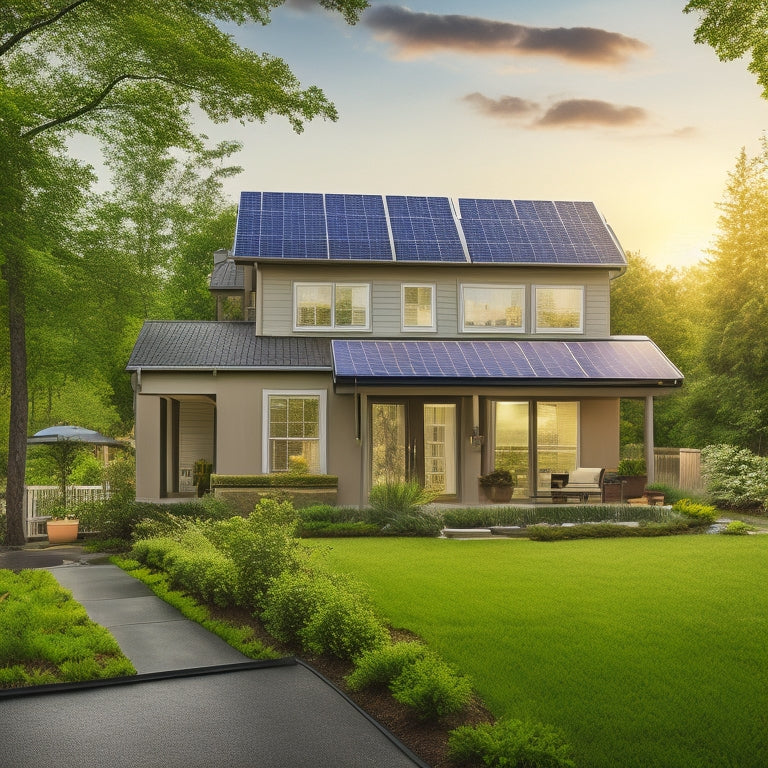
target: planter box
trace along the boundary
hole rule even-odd
[[[228,502],[241,514],[246,515],[250,514],[262,498],[271,497],[284,497],[288,500],[298,509],[316,504],[325,504],[336,505],[338,493],[338,488],[316,488],[283,486],[268,488],[264,487],[254,488],[227,488],[217,487],[213,491],[215,497],[223,499]]]
[[[79,530],[79,520],[75,519],[50,519],[46,524],[48,540],[50,544],[56,544],[71,543],[77,541]]]
[[[510,503],[514,490],[514,486],[481,486],[481,488],[488,501],[495,503]]]

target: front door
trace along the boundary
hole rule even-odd
[[[454,496],[458,494],[457,479],[457,404],[453,402],[437,402],[423,398],[395,398],[371,403],[370,419],[371,429],[371,478],[372,484],[415,480],[425,487],[435,490],[442,496]]]

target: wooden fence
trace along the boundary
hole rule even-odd
[[[654,460],[655,482],[661,483],[685,490],[700,491],[704,489],[704,485],[701,475],[700,449],[672,448],[662,448],[656,447],[654,451]]]

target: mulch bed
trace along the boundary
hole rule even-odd
[[[351,663],[330,657],[308,655],[299,648],[278,642],[266,632],[260,622],[243,609],[224,609],[208,606],[212,617],[230,622],[236,625],[252,627],[256,637],[280,654],[300,658],[314,668],[334,684],[362,709],[391,732],[409,749],[432,768],[454,768],[457,764],[447,756],[448,733],[459,725],[474,725],[484,722],[492,722],[494,718],[477,697],[460,713],[435,721],[422,722],[414,715],[413,711],[397,702],[386,688],[351,691],[344,680],[353,668]],[[413,634],[398,630],[392,630],[392,641],[412,640],[417,639]]]

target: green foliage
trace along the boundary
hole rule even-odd
[[[297,518],[295,508],[288,502],[282,502],[272,499],[262,499],[247,519],[236,517],[212,523],[207,527],[206,532],[215,546],[219,548],[230,558],[237,575],[239,604],[250,608],[261,609],[268,589],[272,581],[284,572],[296,572],[303,562],[301,545],[295,537]]]
[[[756,530],[754,526],[751,526],[744,522],[739,520],[734,520],[727,524],[725,528],[720,532],[725,535],[747,535],[752,531]]]
[[[729,445],[710,445],[702,449],[702,475],[705,479],[707,492],[718,505],[734,508],[748,508],[767,505],[768,501],[768,458],[756,455],[747,449]]]
[[[699,525],[711,525],[716,521],[719,515],[717,509],[713,506],[690,501],[689,499],[681,499],[673,505],[673,511],[677,512]]]
[[[571,748],[564,743],[562,735],[550,726],[538,723],[503,718],[493,724],[485,723],[475,726],[462,726],[451,731],[448,744],[450,757],[460,763],[482,764],[486,766],[510,768],[575,768],[576,764],[571,756]]]
[[[646,538],[690,533],[692,525],[691,521],[671,520],[667,522],[648,522],[635,527],[616,525],[608,523],[588,524],[568,526],[548,526],[536,525],[528,527],[526,534],[531,540],[540,541],[554,541],[581,539],[630,538],[637,537]]]
[[[92,486],[101,485],[104,474],[104,467],[101,461],[89,451],[85,451],[80,453],[74,462],[69,478],[69,485],[75,485]]]
[[[384,528],[388,532],[400,535],[435,535],[441,529],[441,521],[438,515],[423,510],[424,506],[432,502],[438,496],[436,492],[423,488],[416,482],[387,482],[372,486],[369,496],[370,509],[369,518],[371,522]]]
[[[387,686],[402,674],[405,668],[413,664],[418,660],[425,657],[429,652],[426,646],[419,642],[411,641],[388,644],[365,653],[355,660],[355,666],[353,672],[345,679],[350,688],[355,691],[378,686]]]
[[[479,477],[479,484],[483,487],[514,487],[515,483],[515,479],[510,471],[505,469],[498,469]]]
[[[329,522],[318,520],[303,521],[299,522],[297,533],[301,538],[323,538],[369,536],[375,536],[380,534],[381,530],[378,525],[361,521],[345,522]]]
[[[641,476],[646,475],[646,464],[645,459],[631,458],[625,458],[620,460],[616,471],[619,476]]]
[[[338,487],[338,477],[334,475],[319,475],[283,472],[261,475],[231,475],[213,474],[211,478],[211,487],[232,488],[278,488],[287,486],[296,487]]]
[[[5,595],[0,604],[0,621],[4,629],[0,636],[0,687],[14,687],[47,683],[86,680],[135,674],[135,670],[108,631],[90,621],[84,608],[72,599],[71,594],[59,586],[52,574],[41,570],[25,570],[17,574],[6,570],[0,570],[0,595]]]
[[[460,711],[468,705],[472,697],[472,685],[467,678],[456,673],[454,669],[435,655],[429,654],[405,666],[402,672],[390,683],[390,689],[394,698],[399,702],[413,708],[418,717],[425,720],[431,720],[446,716]]]
[[[299,642],[305,650],[313,653],[333,655],[343,659],[351,659],[373,648],[378,648],[386,642],[387,633],[358,585],[348,579],[319,572],[302,570],[294,572],[285,571],[272,581],[265,600],[261,618],[270,634],[285,642]]]
[[[685,13],[696,12],[699,16],[699,23],[695,32],[694,38],[697,43],[706,43],[712,47],[721,61],[732,61],[744,58],[751,53],[748,70],[757,76],[757,81],[763,87],[762,97],[768,99],[768,47],[765,42],[768,26],[764,3],[760,0],[690,0],[684,8]]]
[[[204,493],[210,491],[211,485],[211,475],[213,467],[212,463],[203,458],[194,463],[193,478],[193,482],[197,489],[198,496],[202,497]]]

